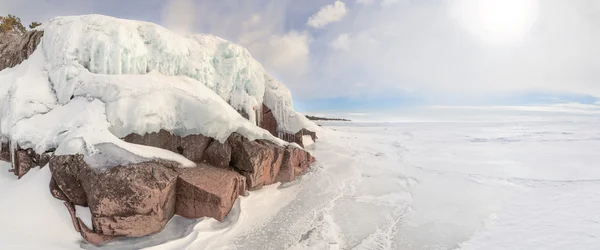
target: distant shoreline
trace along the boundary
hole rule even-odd
[[[336,118],[329,118],[321,117],[306,115],[306,118],[313,121],[349,121],[347,122],[352,121],[348,119]]]

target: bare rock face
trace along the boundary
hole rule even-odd
[[[193,218],[210,217],[222,221],[232,208],[238,196],[243,195],[246,191],[246,178],[234,171],[200,164],[195,168],[178,169],[179,175],[177,184],[175,212],[179,215],[188,218]]]
[[[14,32],[10,32],[0,33],[0,70],[7,68],[13,67],[19,64],[23,61],[27,59],[35,50],[40,42],[43,35],[43,31],[28,31],[28,32],[21,34]]]
[[[160,148],[168,150],[182,155],[193,162],[201,162],[205,151],[213,139],[202,135],[190,135],[183,137],[172,134],[165,130],[160,130],[159,132],[144,134],[146,135],[131,134],[122,139],[127,142]]]
[[[49,166],[52,174],[52,178],[50,186],[51,192],[56,198],[63,200],[82,206],[88,206],[88,198],[86,193],[80,180],[80,174],[82,166],[87,166],[83,159],[83,155],[64,155],[62,156],[53,156],[50,160]],[[59,197],[66,197],[67,199],[62,199]],[[55,185],[52,185],[52,181],[54,181]]]
[[[278,136],[278,127],[277,122],[273,114],[271,109],[264,104],[262,106],[262,120],[260,123],[260,127],[270,132],[273,136]]]
[[[10,162],[11,160],[9,143],[0,142],[0,159],[1,161],[5,161]]]
[[[259,189],[263,186],[275,183],[283,158],[284,148],[267,141],[262,140],[250,141],[238,134],[232,134],[228,140],[232,146],[232,158],[231,165],[239,172],[246,177],[247,185],[249,190],[254,190]]]
[[[177,178],[177,174],[173,169],[177,165],[164,162],[151,161],[123,166],[117,166],[101,172],[91,169],[87,165],[83,165],[80,174],[81,183],[87,195],[95,233],[110,236],[119,236],[134,237],[147,235],[160,231],[173,216],[175,208],[175,190]]]
[[[310,165],[317,160],[309,153],[299,148],[291,146],[286,146],[285,152],[280,170],[276,180],[279,182],[290,182],[294,180],[297,176],[301,175],[309,169]]]
[[[187,157],[193,158],[198,165],[194,168],[181,168],[175,163],[163,161],[151,161],[114,167],[102,171],[91,169],[85,161],[83,155],[51,156],[50,163],[52,177],[49,187],[53,196],[66,201],[66,205],[73,218],[74,226],[89,243],[99,244],[116,237],[131,237],[144,236],[160,231],[174,214],[190,218],[210,217],[222,221],[230,212],[237,198],[250,190],[255,190],[269,184],[292,181],[299,175],[304,173],[315,160],[309,153],[300,148],[292,146],[283,147],[266,140],[251,141],[236,133],[232,134],[225,143],[202,136],[188,136],[181,138],[162,131],[142,136],[133,135],[127,136],[128,141],[145,145],[179,151]],[[72,210],[75,204],[91,207],[93,229],[86,227]],[[186,154],[177,148],[193,149]]]
[[[232,146],[228,143],[222,143],[217,140],[213,140],[205,151],[203,158],[203,162],[213,166],[221,168],[230,169],[231,156],[232,152]]]

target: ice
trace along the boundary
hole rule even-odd
[[[304,147],[308,147],[312,145],[313,143],[314,145],[314,141],[313,141],[311,136],[309,135],[304,135],[302,138],[302,142]]]
[[[71,17],[59,17],[51,20],[44,26],[45,34],[42,40],[46,47],[46,57],[50,59],[50,75],[59,95],[58,99],[63,104],[68,101],[77,82],[72,80],[84,71],[88,71],[94,74],[111,75],[123,75],[127,74],[142,75],[155,71],[166,76],[187,76],[212,90],[233,107],[249,115],[250,121],[256,123],[255,110],[259,109],[264,97],[273,100],[273,90],[265,95],[265,89],[271,80],[258,62],[254,60],[246,49],[220,38],[204,34],[183,37],[173,33],[157,25],[144,22],[119,19],[98,15]],[[278,96],[286,98],[287,105],[291,105],[291,96],[283,94]],[[289,90],[281,85],[277,91],[284,93]],[[294,111],[287,108],[281,112]],[[277,118],[284,119],[283,115]]]
[[[279,132],[295,133],[304,128],[308,129],[315,132],[321,131],[321,129],[314,123],[310,121],[304,116],[294,111],[291,93],[284,85],[275,79],[265,74],[266,86],[264,102],[266,106],[270,107],[275,118],[278,123]]]
[[[123,164],[140,162],[151,159],[162,159],[175,161],[186,167],[191,167],[196,165],[182,156],[166,150],[127,143],[121,140],[109,131],[110,124],[106,119],[104,103],[97,99],[75,98],[64,106],[60,106],[44,114],[39,114],[27,119],[21,120],[14,126],[11,141],[17,142],[24,148],[32,148],[40,154],[56,147],[55,155],[79,154],[87,155],[86,160],[93,168],[104,168]]]
[[[600,120],[581,120],[474,122],[347,123],[322,122],[325,128],[317,142],[308,149],[319,159],[309,172],[298,180],[284,185],[270,185],[241,198],[223,224],[211,219],[187,221],[177,217],[167,230],[155,236],[112,242],[107,249],[354,249],[599,249],[600,225],[596,211],[600,203],[600,169],[595,167],[600,160]],[[75,234],[62,204],[47,195],[48,167],[41,170],[34,169],[18,182],[8,173],[0,174],[0,196],[9,206],[0,206],[0,214],[12,214],[0,218],[0,225],[6,225],[0,240],[4,244],[27,248],[77,248],[79,236]],[[46,236],[47,228],[38,225],[53,225],[59,235]],[[58,217],[44,216],[55,209]],[[44,237],[30,237],[25,242],[22,237],[39,234]],[[38,196],[23,192],[39,192]]]
[[[55,148],[58,154],[81,153],[93,157],[88,159],[95,165],[124,163],[156,158],[178,161],[185,166],[194,166],[188,161],[170,153],[124,144],[118,139],[133,133],[146,134],[164,129],[180,136],[200,134],[224,141],[235,131],[252,140],[266,139],[281,145],[286,143],[256,126],[263,102],[272,106],[281,132],[295,133],[302,128],[316,128],[316,125],[294,111],[289,90],[269,76],[258,62],[254,60],[246,49],[214,36],[202,34],[184,37],[171,32],[155,24],[96,15],[54,18],[40,27],[45,33],[35,52],[21,64],[0,72],[0,137],[14,142],[22,148],[32,148],[39,154]],[[101,158],[98,144],[112,144],[111,152],[119,155],[119,162]],[[129,152],[115,151],[116,147]],[[247,115],[247,120],[240,113]]]

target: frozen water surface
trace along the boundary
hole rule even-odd
[[[241,199],[225,222],[221,223],[212,219],[188,220],[176,217],[164,232],[151,237],[114,242],[102,248],[111,249],[143,248],[154,249],[600,249],[600,241],[600,164],[600,121],[587,119],[578,121],[510,122],[341,123],[329,122],[316,143],[309,147],[318,160],[311,172],[291,184],[268,186]],[[10,246],[41,246],[60,249],[81,247],[92,248],[79,242],[72,228],[66,211],[60,202],[53,200],[47,191],[48,172],[47,168],[29,173],[23,180],[17,181],[7,174],[3,174],[0,189],[6,205],[0,206],[0,218],[0,225],[5,225],[0,240]],[[59,236],[28,237],[46,231],[50,225],[65,232]],[[17,221],[19,226],[6,228]]]

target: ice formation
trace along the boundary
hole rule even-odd
[[[177,135],[202,134],[223,141],[235,131],[251,139],[268,139],[280,144],[284,142],[257,126],[257,116],[263,103],[273,110],[280,132],[294,133],[303,128],[315,129],[316,125],[294,111],[289,90],[270,76],[245,48],[211,35],[180,36],[152,23],[120,19],[98,15],[53,18],[38,29],[45,31],[41,43],[33,54],[18,66],[0,71],[0,137],[7,138],[25,148],[32,148],[39,153],[56,147],[58,153],[78,153],[93,154],[105,150],[112,152],[122,149],[141,157],[155,157],[178,161],[187,167],[194,164],[171,152],[155,152],[125,143],[118,139],[132,133],[143,134],[165,129]],[[116,147],[98,147],[110,143]],[[93,162],[103,161],[94,157]]]

